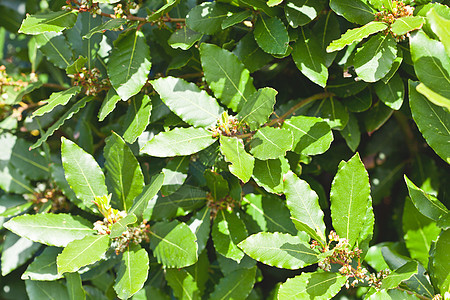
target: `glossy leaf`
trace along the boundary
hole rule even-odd
[[[220,136],[220,150],[225,157],[225,160],[231,163],[230,167],[229,165],[230,172],[244,182],[248,181],[252,175],[254,166],[255,159],[249,154],[245,151],[244,146],[242,140],[235,137]]]
[[[211,229],[210,223],[211,209],[206,206],[195,214],[191,218],[188,223],[188,225],[191,230],[196,236],[196,240],[198,247],[197,253],[199,254],[205,249],[210,233],[210,227]]]
[[[64,167],[66,180],[79,199],[82,200],[86,207],[94,207],[94,201],[96,196],[100,197],[108,194],[107,188],[105,182],[105,176],[97,163],[93,157],[71,141],[65,138],[62,138],[61,154],[63,167]]]
[[[236,112],[240,111],[243,105],[250,101],[250,98],[256,91],[253,85],[253,79],[250,75],[250,73],[238,59],[235,55],[226,50],[212,44],[207,44],[205,43],[201,45],[200,50],[201,60],[206,80],[214,94],[222,103]]]
[[[237,116],[241,123],[247,123],[251,130],[255,130],[261,125],[267,122],[270,116],[273,112],[273,108],[276,102],[276,96],[278,93],[277,91],[271,88],[266,87],[260,89],[256,92],[252,94],[248,100],[243,106]]]
[[[253,178],[258,185],[262,187],[269,192],[278,194],[283,192],[283,176],[288,172],[290,168],[288,162],[284,157],[281,157],[277,159],[262,160],[256,159],[253,171]]]
[[[177,299],[199,299],[200,291],[196,282],[193,276],[185,269],[166,269],[165,273],[165,277],[169,286],[172,288],[174,295]]]
[[[166,196],[171,194],[179,189],[184,183],[188,176],[189,162],[190,164],[189,156],[183,156],[179,157],[176,157],[170,160],[162,170],[164,174],[164,181],[161,190],[162,195]]]
[[[448,250],[450,246],[450,230],[446,230],[441,232],[434,246],[430,252],[430,263],[429,268],[432,275],[433,282],[439,289],[443,293],[447,292],[450,287],[450,274],[448,271],[450,267],[450,255]]]
[[[361,134],[357,119],[356,118],[353,114],[349,114],[349,120],[347,124],[344,129],[340,132],[349,148],[354,152],[355,152],[359,145],[361,137]]]
[[[67,214],[59,213],[61,214],[50,214],[22,215],[14,218],[3,224],[3,226],[20,236],[25,237],[33,241],[52,246],[64,247],[72,241],[83,238],[94,233],[92,229],[92,224],[88,221],[78,216],[74,216]]]
[[[262,232],[250,236],[240,243],[239,246],[245,253],[254,259],[268,265],[282,268],[295,270],[319,262],[319,253],[310,248],[309,244],[305,243],[297,236],[293,236],[289,234],[277,233],[268,233]]]
[[[60,32],[67,28],[71,28],[75,23],[77,19],[77,11],[73,10],[65,11],[51,12],[42,14],[32,15],[28,15],[27,18],[23,21],[19,31],[21,33],[35,35],[40,34],[46,32]]]
[[[375,82],[383,78],[388,73],[392,66],[397,54],[397,48],[395,39],[390,36],[380,33],[372,37],[365,44],[358,49],[354,57],[354,66],[358,77],[367,82]]]
[[[152,106],[150,97],[147,95],[139,94],[130,101],[130,105],[125,116],[123,127],[123,137],[126,142],[130,143],[134,143],[146,128],[149,123]]]
[[[121,100],[120,96],[118,95],[117,94],[113,88],[112,88],[110,89],[109,89],[102,103],[102,105],[99,111],[98,115],[99,121],[103,121],[115,108],[117,103]]]
[[[307,24],[316,18],[324,7],[324,1],[316,1],[310,2],[307,0],[289,0],[285,5],[285,14],[289,24],[291,27],[296,28],[299,26],[303,26]]]
[[[34,260],[28,267],[21,277],[22,280],[31,279],[31,280],[50,281],[56,280],[62,278],[63,276],[57,272],[57,268],[56,261],[57,255],[61,253],[62,249],[55,247],[46,247],[40,255],[34,258]]]
[[[59,129],[65,122],[67,120],[77,113],[89,102],[94,99],[92,96],[86,96],[81,99],[77,102],[58,119],[54,124],[50,126],[47,130],[30,148],[30,149],[34,149],[42,145],[49,137],[53,135],[55,131]]]
[[[193,154],[205,148],[214,143],[216,139],[213,138],[211,133],[202,128],[176,128],[167,132],[162,132],[155,136],[148,142],[144,146],[140,151],[151,156],[162,157],[168,157]]]
[[[149,258],[146,250],[137,245],[129,245],[124,252],[122,258],[115,283],[114,289],[120,299],[128,299],[140,290],[143,286],[147,279],[149,270]]]
[[[431,39],[422,31],[412,34],[410,41],[411,56],[414,63],[414,69],[418,79],[433,91],[447,98],[450,98],[450,58],[441,42]]]
[[[293,48],[292,57],[299,70],[309,79],[320,86],[325,88],[328,78],[328,70],[325,64],[325,57],[320,44],[320,40],[309,30],[302,28],[300,37],[295,44]]]
[[[207,170],[204,172],[204,176],[206,180],[206,184],[210,191],[211,195],[212,196],[214,200],[219,201],[223,198],[227,196],[229,193],[229,188],[228,183],[223,177],[223,176],[218,173],[211,170]]]
[[[51,32],[47,32],[39,35],[35,37],[36,43],[38,48],[46,57],[51,63],[60,68],[65,69],[70,66],[73,62],[72,58],[73,54],[69,44],[64,35],[57,33]]]
[[[81,278],[79,273],[66,273],[65,276],[69,298],[67,299],[74,300],[85,300],[86,298],[86,293],[83,288]]]
[[[133,30],[124,33],[114,42],[114,46],[109,59],[107,67],[108,75],[112,85],[122,100],[127,100],[139,92],[146,82],[151,67],[150,56],[150,51],[142,32]]]
[[[126,230],[127,230],[128,225],[136,223],[137,219],[137,217],[132,213],[130,213],[118,221],[113,224],[112,223],[110,237],[112,238],[116,238],[122,235],[122,233]]]
[[[438,9],[434,8],[427,13],[427,21],[430,22],[431,27],[434,33],[438,36],[440,40],[443,44],[446,50],[447,54],[449,54],[450,56],[450,32],[449,34],[448,29],[450,26],[450,20],[442,15]],[[447,6],[447,10],[448,12],[448,8]]]
[[[227,11],[220,3],[212,2],[205,2],[201,4],[194,7],[186,16],[186,25],[193,30],[205,34],[213,34],[221,30],[222,30],[221,25],[223,21],[227,16]]]
[[[198,260],[197,251],[196,237],[194,234],[186,224],[175,220],[169,223],[167,222],[161,222],[157,223],[151,227],[150,238],[150,246],[159,263],[160,263],[169,268],[182,268],[193,264]]]
[[[308,115],[321,118],[326,121],[331,129],[341,130],[345,127],[347,123],[349,118],[349,114],[348,112],[341,102],[333,97],[324,99],[319,102],[317,102],[312,106],[308,112]],[[326,128],[322,125],[319,126],[324,129]]]
[[[75,240],[69,243],[57,257],[57,262],[58,274],[62,274],[66,272],[76,272],[82,267],[93,263],[101,259],[103,255],[109,247],[110,239],[108,235],[89,235],[79,240]]]
[[[282,128],[287,129],[293,133],[294,140],[293,145],[293,151],[300,154],[309,155],[315,155],[323,153],[328,150],[333,140],[333,135],[330,126],[320,118],[301,116],[297,116],[286,120],[284,123]]]
[[[216,251],[226,257],[234,260],[235,261],[240,262],[244,256],[244,253],[239,249],[237,245],[243,240],[247,237],[247,231],[244,223],[235,213],[231,213],[224,210],[218,212],[213,224],[211,233],[214,244]]]
[[[425,19],[419,16],[405,16],[407,17],[402,17],[395,20],[390,29],[393,33],[399,36],[403,35],[411,31],[416,30],[421,28],[424,23]]]
[[[331,214],[333,226],[340,238],[346,238],[350,245],[354,245],[362,229],[366,212],[366,208],[369,202],[370,188],[368,175],[360,159],[359,154],[355,154],[348,162],[342,162],[332,184],[330,195],[331,205]]]
[[[31,300],[38,299],[70,299],[68,294],[67,289],[61,282],[55,281],[54,282],[42,281],[26,280],[25,283],[28,296]]]
[[[254,38],[252,33],[248,33],[237,43],[236,47],[233,52],[245,66],[250,72],[254,72],[262,67],[273,59],[273,57],[259,48]]]
[[[353,23],[361,24],[366,24],[374,19],[374,12],[372,8],[363,1],[357,0],[331,0],[330,5],[331,9],[337,14],[344,17],[349,21]]]
[[[209,298],[213,300],[220,299],[241,299],[246,298],[251,291],[255,282],[255,277],[257,268],[256,266],[249,269],[244,268],[236,270],[227,276],[221,278],[219,282],[215,287]]]
[[[118,29],[126,23],[126,19],[122,18],[113,18],[102,24],[91,29],[87,34],[83,35],[83,39],[90,39],[94,34],[106,32],[104,31],[108,30],[116,30]]]
[[[442,159],[448,163],[450,163],[450,149],[446,146],[450,138],[450,114],[444,108],[435,105],[429,101],[423,96],[417,92],[416,88],[418,83],[417,82],[409,81],[409,101],[413,118],[425,139],[430,146]]]
[[[288,49],[289,38],[287,30],[281,20],[275,17],[270,17],[260,16],[256,22],[254,32],[254,37],[257,43],[261,48],[261,49],[270,54],[279,54],[281,55],[286,53]]]
[[[407,280],[412,277],[412,276],[418,272],[418,263],[414,261],[412,261],[405,264],[390,274],[385,278],[384,278],[382,282],[381,289],[390,289],[395,288],[402,282]]]
[[[156,195],[161,188],[165,178],[164,174],[160,173],[160,174],[156,175],[151,179],[150,183],[146,185],[143,189],[142,193],[135,198],[132,206],[128,213],[133,213],[139,218],[141,218],[143,213],[151,199]]]
[[[130,149],[119,135],[113,132],[106,140],[106,145],[104,149],[104,154],[106,161],[105,166],[107,171],[106,178],[106,182],[112,194],[112,202],[117,204],[118,208],[128,211],[131,207],[135,198],[142,192],[144,185],[144,177],[138,161],[137,160]]]
[[[270,127],[263,127],[257,131],[253,138],[251,142],[251,148],[250,153],[256,158],[261,159],[259,160],[275,159],[285,155],[287,150],[292,150],[293,136],[292,132],[285,129],[274,128]]]
[[[433,196],[426,193],[415,185],[405,174],[404,178],[408,188],[410,197],[414,205],[420,213],[429,218],[437,222],[441,216],[448,213],[448,209],[437,199]]]
[[[173,48],[176,49],[178,48],[182,50],[187,50],[189,49],[197,42],[202,38],[203,34],[197,32],[193,30],[186,26],[184,26],[184,27],[174,32],[170,37],[168,41],[169,45]]]
[[[321,273],[317,272],[311,273],[304,273],[293,278],[289,278],[286,282],[282,284],[278,292],[278,299],[312,299],[321,300],[330,299],[339,292],[341,288],[346,282],[346,277],[338,273],[326,272]]]
[[[35,118],[36,116],[40,116],[53,110],[56,106],[61,105],[66,105],[70,100],[71,99],[81,91],[81,87],[79,86],[75,86],[61,92],[56,92],[51,94],[49,99],[45,101],[47,103],[32,113]]]
[[[5,277],[12,272],[24,264],[38,251],[41,246],[39,243],[35,243],[27,238],[18,236],[12,232],[8,232],[4,236],[4,241],[2,246],[1,267],[1,275]]]
[[[399,110],[403,104],[403,100],[405,96],[405,89],[404,84],[400,76],[396,73],[386,84],[380,81],[375,84],[375,91],[380,100],[387,106],[395,110]]]
[[[347,30],[340,38],[331,42],[326,49],[327,52],[332,52],[340,50],[344,48],[345,46],[353,44],[353,43],[362,41],[365,38],[375,33],[385,30],[389,26],[383,22],[375,22],[375,21],[366,24],[363,26],[356,28]]]
[[[319,242],[325,242],[325,224],[323,220],[324,215],[319,205],[317,194],[312,190],[306,181],[299,179],[294,173],[290,172],[284,176],[284,193],[286,196],[286,203],[291,213],[291,216],[307,225],[314,230],[321,239]]]
[[[435,92],[426,86],[422,83],[418,83],[420,84],[416,86],[417,93],[418,92],[424,96],[430,101],[434,104],[445,108],[450,111],[450,99],[448,99]]]
[[[176,114],[184,121],[189,124],[196,127],[208,127],[215,124],[223,112],[223,110],[219,105],[215,99],[210,96],[204,91],[199,89],[195,84],[186,82],[182,79],[173,77],[166,77],[151,81],[152,86],[158,93],[162,101]],[[205,47],[203,43],[202,49]]]

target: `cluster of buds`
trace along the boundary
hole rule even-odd
[[[383,7],[383,10],[376,13],[375,16],[375,21],[379,21],[384,22],[391,25],[398,19],[403,17],[412,16],[414,11],[414,7],[405,4],[401,1],[392,1],[392,11]],[[407,34],[399,36],[388,29],[392,36],[398,41],[402,41],[406,39]]]
[[[381,281],[389,274],[389,270],[382,271],[377,274],[370,274],[367,269],[362,267],[360,263],[360,257],[362,250],[357,247],[352,249],[347,239],[341,238],[332,230],[328,236],[328,243],[322,247],[317,241],[313,240],[311,244],[311,249],[320,248],[321,253],[330,252],[330,253],[326,258],[319,262],[319,267],[325,271],[330,271],[332,263],[342,265],[338,272],[348,278],[345,285],[347,289],[351,287],[355,287],[358,283],[362,283],[366,282],[377,289],[381,286]],[[358,264],[356,268],[351,265],[354,258],[358,259]]]
[[[230,196],[228,195],[225,197],[218,200],[213,197],[211,193],[208,193],[206,199],[207,197],[207,205],[211,210],[211,219],[214,219],[219,211],[226,210],[230,212],[232,212],[235,206],[237,205],[235,200]]]
[[[237,118],[233,116],[229,116],[227,112],[224,112],[219,120],[218,120],[216,125],[212,128],[211,129],[213,133],[213,137],[217,137],[221,135],[226,136],[234,136],[238,134],[242,134],[247,128],[245,125],[240,123]]]
[[[84,66],[79,73],[68,75],[74,79],[74,86],[82,86],[85,90],[86,95],[96,95],[102,90],[106,89],[109,85],[108,79],[100,79],[102,73],[96,68],[88,69]]]
[[[137,226],[133,227],[128,227],[122,234],[122,235],[114,239],[113,246],[114,244],[116,254],[123,253],[131,243],[136,245],[141,243],[142,241],[149,242],[149,238],[150,226],[145,219],[143,222]]]
[[[90,12],[94,15],[92,16],[95,17],[102,12],[101,11],[98,5],[98,3],[93,3],[93,1],[91,0],[66,0],[66,5],[62,7],[62,9],[67,10],[76,10],[80,12]]]
[[[120,4],[118,4],[113,8],[114,12],[115,18],[122,18],[126,15],[125,14],[122,4],[118,3]]]
[[[0,96],[1,94],[0,102],[1,104],[1,100],[7,100],[8,96],[8,94],[4,91],[3,87],[7,86],[11,86],[15,88],[14,89],[16,92],[25,87],[30,83],[21,79],[17,80],[15,80],[10,76],[8,75],[6,71],[6,67],[4,65],[0,65]]]

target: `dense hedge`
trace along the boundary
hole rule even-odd
[[[232,0],[210,1],[180,0],[43,0],[39,1],[5,0],[0,1],[0,198],[1,261],[0,298],[5,299],[349,299],[450,299],[450,222],[448,210],[450,195],[450,34],[450,1],[334,0]]]

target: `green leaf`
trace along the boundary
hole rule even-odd
[[[330,97],[317,102],[309,109],[308,114],[315,117],[319,117],[328,123],[329,127],[333,129],[342,130],[346,125],[348,121],[349,117],[349,113],[341,102],[333,97]]]
[[[250,73],[238,59],[235,55],[230,52],[215,45],[203,43],[200,48],[200,53],[202,65],[204,72],[205,78],[214,94],[221,102],[234,111],[237,112],[241,110],[242,106],[249,102],[249,98],[257,91],[253,85],[253,79],[250,75]]]
[[[327,52],[332,52],[340,50],[344,48],[345,46],[353,44],[353,43],[362,41],[365,38],[375,33],[385,30],[388,26],[386,23],[373,21],[373,22],[368,23],[361,27],[356,28],[347,30],[344,34],[342,34],[340,38],[331,42],[326,49]]]
[[[168,157],[194,154],[214,143],[216,139],[212,137],[212,133],[209,132],[202,128],[191,128],[176,128],[167,132],[162,132],[155,136],[148,142],[144,145],[140,151],[151,156],[162,157]]]
[[[411,55],[414,66],[415,73],[420,81],[432,90],[446,98],[450,99],[450,57],[447,53],[442,43],[436,40],[430,39],[423,31],[419,31],[411,35],[410,42]]]
[[[244,253],[239,249],[237,245],[243,240],[247,237],[247,230],[243,222],[235,213],[231,213],[225,210],[220,210],[214,220],[211,233],[214,244],[216,251],[224,256],[233,260],[239,263],[242,259],[244,257]]]
[[[45,133],[40,137],[38,141],[31,146],[30,149],[34,149],[38,147],[44,143],[49,137],[65,123],[65,121],[69,119],[81,109],[89,102],[95,98],[91,96],[86,96],[81,99],[76,103],[57,120],[53,125],[49,127]]]
[[[422,83],[419,83],[416,88],[417,92],[418,92],[424,96],[430,101],[434,104],[445,108],[450,111],[450,99],[446,98],[435,92]]]
[[[73,56],[72,50],[64,35],[58,33],[48,32],[39,35],[35,38],[38,48],[45,56],[51,63],[60,68],[65,69],[73,63],[72,55]]]
[[[354,57],[354,65],[356,73],[361,79],[367,82],[375,82],[381,79],[390,71],[397,54],[397,46],[395,39],[391,36],[380,33],[370,38],[363,46],[358,49]]]
[[[364,1],[358,0],[331,0],[330,5],[331,9],[337,14],[345,18],[352,23],[363,24],[373,21],[374,17],[374,10],[368,5]]]
[[[200,291],[196,282],[193,276],[185,269],[165,269],[165,277],[169,286],[172,288],[174,295],[177,299],[200,299]]]
[[[228,183],[223,177],[223,176],[218,173],[208,169],[204,172],[204,178],[205,176],[207,186],[210,191],[212,196],[214,200],[219,201],[223,198],[227,196],[229,193],[229,188]]]
[[[341,287],[346,283],[346,277],[338,273],[326,272],[318,273],[320,272],[315,272],[311,273],[303,273],[300,275],[293,278],[289,278],[286,282],[281,285],[278,292],[278,299],[306,299],[325,300],[333,298],[341,289]]]
[[[107,171],[106,178],[106,182],[109,187],[113,197],[112,199],[113,203],[116,203],[118,208],[123,210],[128,211],[132,205],[134,200],[142,191],[144,184],[144,177],[138,161],[130,149],[119,135],[113,132],[106,140],[106,145],[104,149],[104,154],[106,161],[105,166]]]
[[[380,288],[383,289],[392,289],[397,287],[402,282],[407,280],[412,277],[412,276],[418,272],[418,263],[414,261],[412,261],[407,263],[400,267],[383,279],[382,284]]]
[[[390,118],[394,111],[383,103],[382,101],[378,101],[368,110],[363,113],[362,117],[366,132],[372,132],[377,130]]]
[[[91,29],[87,34],[83,35],[82,39],[90,39],[94,34],[98,33],[102,33],[106,31],[107,30],[116,30],[118,29],[127,22],[127,20],[123,18],[113,18],[102,24]]]
[[[11,232],[7,232],[3,239],[4,241],[2,244],[1,269],[1,275],[4,277],[24,264],[38,251],[41,246],[39,243],[35,243],[27,238],[18,236]]]
[[[130,105],[125,116],[123,127],[123,137],[125,141],[131,144],[135,142],[138,137],[143,133],[150,121],[150,117],[152,106],[150,97],[147,95],[139,94],[130,101]]]
[[[139,218],[141,218],[143,213],[151,199],[156,195],[161,188],[165,177],[163,172],[152,177],[150,183],[144,187],[142,193],[134,199],[133,204],[128,213],[133,213]]]
[[[450,139],[450,114],[443,107],[434,105],[423,96],[417,92],[416,88],[418,84],[417,82],[409,81],[409,100],[412,116],[418,127],[428,144],[442,159],[448,163],[450,163],[450,150],[447,146],[448,142]]]
[[[315,263],[319,262],[319,253],[316,251],[310,248],[309,244],[305,243],[297,236],[293,236],[289,234],[279,233],[278,232],[272,233],[261,232],[248,237],[238,245],[245,253],[254,259],[268,265],[288,269],[296,270]]]
[[[184,26],[184,27],[176,31],[172,34],[168,40],[168,44],[173,48],[176,49],[178,48],[183,50],[187,50],[191,48],[192,46],[202,38],[203,34],[197,32],[193,30],[186,26]]]
[[[170,160],[162,170],[162,172],[164,175],[164,182],[161,191],[162,195],[166,196],[171,194],[178,190],[183,184],[188,176],[188,172],[190,160],[190,156],[182,156],[180,157],[176,157]]]
[[[2,143],[3,147],[2,151],[10,153],[9,163],[14,167],[21,172],[28,178],[32,180],[40,180],[47,179],[49,174],[48,161],[40,152],[36,150],[30,151],[29,148],[31,144],[24,140],[20,138],[16,139],[14,144],[6,145]],[[9,150],[8,148],[12,146]]]
[[[57,258],[57,262],[58,274],[62,274],[66,272],[76,272],[82,267],[93,263],[100,260],[109,247],[110,239],[108,235],[89,235],[79,240],[74,240],[68,244]]]
[[[92,224],[88,221],[78,216],[74,216],[67,214],[59,213],[61,214],[50,214],[22,215],[14,218],[3,224],[4,227],[19,235],[27,238],[33,241],[52,246],[64,247],[73,240],[77,240],[93,233]]]
[[[293,47],[292,57],[298,69],[309,79],[320,86],[325,88],[328,78],[328,70],[325,64],[325,56],[321,47],[319,38],[312,34],[312,31],[303,29],[303,26],[301,29],[301,35]]]
[[[250,293],[252,289],[255,282],[255,277],[257,268],[256,266],[249,269],[245,268],[239,269],[220,279],[219,283],[216,285],[214,290],[209,297],[209,299],[214,300],[221,299],[219,300],[228,299],[246,299]]]
[[[363,91],[357,94],[344,99],[342,102],[347,107],[349,111],[354,112],[362,112],[368,110],[372,105],[372,93],[368,92],[364,89]]]
[[[55,92],[51,94],[48,100],[43,101],[47,103],[32,113],[34,117],[38,116],[41,116],[53,110],[56,106],[61,105],[66,105],[70,100],[71,99],[81,91],[81,87],[79,86],[74,86],[62,92]]]
[[[109,89],[102,103],[102,105],[98,113],[98,117],[100,122],[102,121],[115,109],[116,105],[121,99],[117,94],[113,88],[112,88],[110,89]]]
[[[405,16],[407,17],[403,17],[396,19],[394,23],[392,24],[390,29],[392,33],[393,33],[399,36],[403,35],[411,31],[416,30],[421,28],[425,21],[423,17],[417,16]]]
[[[73,74],[80,73],[82,69],[85,65],[87,63],[88,59],[82,56],[79,56],[79,57],[73,64],[69,65],[66,69],[66,73],[69,74]]]
[[[166,3],[156,11],[148,17],[147,21],[149,22],[153,22],[158,20],[160,18],[166,14],[168,14],[170,11],[172,9],[177,5],[179,4],[179,0],[167,0],[169,1],[164,1],[168,3]]]
[[[432,8],[427,14],[427,20],[430,24],[433,31],[439,38],[443,44],[445,48],[448,55],[450,55],[450,33],[447,28],[450,28],[450,20],[442,15],[437,8]],[[443,6],[447,11],[449,10],[448,6]]]
[[[291,131],[293,134],[294,139],[293,146],[293,151],[300,154],[309,155],[315,155],[323,153],[328,150],[333,140],[333,135],[330,126],[321,118],[302,116],[297,116],[286,120],[281,128]]]
[[[86,298],[86,293],[83,288],[81,278],[79,273],[66,273],[65,275],[67,287],[69,295],[68,299],[73,300],[85,300]]]
[[[26,18],[23,22],[19,30],[19,34],[20,33],[35,35],[40,34],[46,32],[60,32],[67,28],[71,28],[76,22],[78,12],[74,10],[68,11],[63,11],[44,13],[43,14],[29,15]]]
[[[245,10],[233,14],[230,16],[229,16],[222,22],[221,27],[223,30],[230,27],[234,25],[242,22],[252,16],[252,11],[250,10]]]
[[[360,158],[358,152],[347,162],[341,162],[339,169],[333,181],[330,194],[331,206],[331,214],[333,226],[340,238],[346,238],[352,247],[357,240],[362,228],[366,214],[366,208],[369,203],[370,188],[368,175]]]
[[[292,172],[288,172],[284,177],[284,193],[286,196],[286,204],[290,211],[292,217],[297,220],[302,222],[307,225],[316,232],[320,239],[318,242],[326,243],[325,232],[325,224],[323,220],[324,215],[319,205],[319,198],[315,192],[310,187],[306,181],[300,179]]]
[[[249,231],[279,232],[293,234],[294,236],[297,232],[290,219],[289,218],[289,211],[286,206],[284,201],[282,201],[279,197],[268,195],[256,194],[248,193],[242,199],[242,206],[248,216],[249,216],[257,223],[258,227],[253,230],[249,226],[249,222],[246,223],[249,228]]]
[[[191,230],[196,236],[196,240],[198,247],[197,253],[200,254],[205,248],[210,235],[210,225],[211,209],[206,206],[200,210],[189,220],[188,225]]]
[[[272,88],[266,87],[267,88],[262,88],[250,96],[248,100],[244,105],[236,117],[240,120],[240,123],[247,123],[251,130],[255,130],[268,121],[269,117],[273,112],[273,109],[276,102],[276,96],[278,92]]]
[[[299,26],[303,26],[307,24],[313,20],[317,17],[324,7],[324,1],[314,1],[310,2],[307,0],[288,0],[284,8],[286,18],[288,22],[291,27],[296,28]]]
[[[46,247],[40,255],[36,257],[32,263],[28,267],[21,277],[22,280],[30,279],[32,280],[51,281],[56,280],[62,278],[62,275],[58,274],[57,270],[56,259],[58,254],[64,249],[55,247]]]
[[[189,83],[180,78],[172,77],[166,77],[151,81],[153,88],[157,91],[160,96],[162,101],[177,115],[184,121],[189,124],[196,127],[208,127],[215,124],[223,112],[223,110],[219,105],[216,100],[207,94],[204,90],[200,90],[194,83]],[[205,44],[202,45],[201,49],[204,49]]]
[[[290,170],[289,164],[286,158],[282,157],[276,159],[262,160],[256,159],[255,162],[253,172],[253,178],[258,185],[262,187],[269,192],[278,194],[283,192],[283,176]]]
[[[261,48],[261,49],[270,54],[279,54],[281,55],[286,53],[288,49],[289,43],[289,38],[287,30],[285,26],[279,18],[275,17],[270,17],[260,16],[255,24],[254,33],[254,37],[257,43]]]
[[[448,271],[450,267],[450,254],[448,250],[450,246],[450,230],[446,230],[441,232],[434,246],[430,252],[430,263],[429,267],[430,273],[432,277],[432,281],[439,289],[443,293],[447,292],[450,287],[450,274]]]
[[[278,158],[281,156],[285,156],[287,151],[292,149],[293,137],[292,132],[285,129],[276,128],[268,127],[263,127],[257,131],[253,138],[251,142],[251,148],[250,153],[256,158],[261,160],[274,159]]]
[[[221,153],[225,156],[225,161],[232,163],[229,167],[230,172],[244,182],[244,183],[248,181],[252,175],[254,166],[255,159],[249,154],[245,151],[243,141],[235,137],[220,136],[220,149]]]
[[[149,270],[149,259],[147,251],[138,245],[127,246],[123,254],[121,262],[115,282],[114,289],[120,299],[128,299],[140,290],[143,286],[147,279]]]
[[[128,225],[136,223],[137,219],[136,215],[133,214],[135,213],[128,213],[127,215],[118,221],[113,224],[112,223],[110,237],[112,238],[116,238],[122,235],[122,233],[126,230]]]
[[[405,89],[404,84],[400,75],[396,74],[391,79],[387,84],[381,81],[377,82],[374,87],[376,93],[380,100],[390,108],[395,110],[399,110],[403,104],[403,100],[405,96]]]
[[[185,223],[181,223],[176,220],[169,223],[167,222],[161,222],[157,223],[151,227],[150,236],[150,246],[159,263],[163,264],[166,268],[182,268],[194,264],[198,260],[197,251],[196,236]]]
[[[354,152],[355,152],[359,145],[361,137],[361,133],[359,127],[358,122],[354,114],[349,114],[349,120],[345,128],[340,132],[349,148]]]
[[[338,22],[338,18],[331,9],[328,13],[321,15],[313,27],[313,34],[319,37],[319,42],[322,49],[322,52],[325,58],[325,66],[330,67],[337,55],[337,52],[329,53],[326,50],[328,45],[334,40],[338,39],[341,33],[340,27]]]
[[[424,192],[424,191],[419,188],[405,175],[404,178],[408,188],[411,199],[414,205],[420,213],[429,218],[435,221],[438,221],[440,217],[448,213],[448,209],[437,199],[433,196]]]
[[[201,33],[210,35],[222,30],[221,25],[223,21],[227,16],[227,9],[220,4],[215,2],[205,2],[201,4],[194,7],[186,16],[186,25],[193,30]]]
[[[250,72],[254,72],[262,67],[272,60],[273,60],[273,57],[259,48],[253,36],[253,33],[248,33],[237,43],[236,47],[233,52],[245,66]]]
[[[127,100],[138,93],[145,84],[151,67],[150,56],[150,51],[144,35],[141,31],[136,31],[132,30],[124,33],[114,42],[114,47],[109,58],[107,67],[108,75],[112,85],[122,100]]]
[[[436,240],[440,232],[440,228],[437,227],[435,222],[421,214],[414,206],[411,200],[406,198],[402,218],[402,225],[404,236],[405,244],[412,258],[418,260],[422,265],[426,266],[428,265],[429,253],[431,245],[433,240]]]
[[[330,92],[335,93],[337,97],[346,98],[357,94],[365,89],[368,85],[366,82],[359,80],[358,81],[353,78],[339,78],[335,80],[330,79],[330,83],[327,86],[327,90],[328,88]]]
[[[66,179],[72,189],[80,200],[82,200],[86,207],[93,207],[96,196],[100,197],[108,194],[107,188],[105,182],[105,177],[101,169],[93,157],[71,141],[63,137],[62,139],[61,152],[62,162],[65,172]]]
[[[54,300],[61,299],[69,299],[69,294],[68,296],[67,288],[61,283],[57,281],[54,282],[42,281],[26,280],[25,283],[27,292],[29,299],[33,300],[48,299]]]

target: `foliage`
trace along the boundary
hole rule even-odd
[[[362,299],[450,299],[449,165],[450,161],[450,10],[448,1],[338,0],[228,0],[206,1],[182,0],[43,0],[39,1],[9,0],[0,1],[0,128],[0,202],[1,258],[0,299],[15,299]]]

